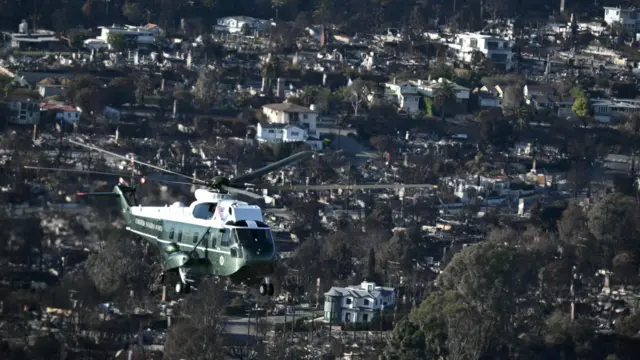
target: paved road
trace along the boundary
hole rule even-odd
[[[227,320],[226,327],[227,333],[235,337],[246,337],[248,333],[251,336],[255,336],[256,329],[255,327],[256,321],[255,317],[250,318],[246,317],[231,317]],[[293,314],[289,314],[286,316],[282,315],[274,316],[270,316],[262,317],[270,324],[282,324],[286,322],[290,324],[294,318]],[[296,309],[295,316],[295,320],[304,317],[310,319],[315,316],[316,318],[322,316],[322,310],[314,309],[314,311],[310,311],[307,309]]]

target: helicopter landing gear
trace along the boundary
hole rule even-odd
[[[266,278],[264,282],[260,284],[259,291],[262,296],[268,296],[270,297],[274,295],[274,291],[275,291],[273,284],[271,283],[270,282],[268,278]]]
[[[190,293],[191,289],[191,281],[188,277],[188,269],[183,267],[179,267],[181,268],[178,268],[178,272],[179,278],[175,286],[175,292],[178,294],[182,294],[182,293],[186,294]]]

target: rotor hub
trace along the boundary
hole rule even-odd
[[[223,186],[229,186],[231,183],[229,179],[223,176],[215,176],[210,182],[209,184],[212,188],[220,190]]]

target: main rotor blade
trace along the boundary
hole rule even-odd
[[[202,180],[186,175],[176,172],[157,166],[148,163],[133,159],[128,158],[128,157],[105,150],[94,146],[75,141],[69,139],[68,141],[73,144],[92,150],[106,154],[117,158],[131,162],[154,169],[159,171],[189,179],[197,182],[204,183]]]
[[[339,189],[348,190],[377,189],[423,188],[429,188],[436,189],[438,185],[426,184],[384,184],[356,185],[334,184],[330,184],[328,185],[276,185],[272,186],[268,185],[255,185],[255,187],[260,189],[288,191],[320,190],[335,190]]]
[[[281,168],[295,162],[312,156],[315,153],[311,151],[304,151],[299,153],[298,153],[254,171],[248,174],[242,175],[236,178],[230,180],[233,186],[242,186],[242,184],[246,183],[253,179],[258,178],[266,174]]]
[[[25,169],[41,170],[48,171],[72,172],[74,173],[102,175],[109,176],[116,176],[126,178],[130,178],[132,174],[118,173],[113,173],[96,171],[86,170],[73,169],[59,168],[37,167],[33,166],[24,166]],[[167,180],[161,179],[149,178],[145,176],[135,175],[134,178],[143,178],[147,181],[159,182],[172,184],[187,185],[194,185],[190,182]]]
[[[24,166],[25,170],[26,169],[40,170],[49,171],[70,172],[88,174],[104,175],[111,176],[119,176],[126,177],[131,176],[131,174],[117,173],[104,172],[87,170],[72,169],[60,168],[37,167],[35,166]]]
[[[254,193],[250,191],[244,190],[223,185],[222,189],[227,191],[231,193],[234,193],[246,196],[255,199],[261,199],[265,198],[261,195]]]

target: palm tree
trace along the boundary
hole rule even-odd
[[[456,90],[452,82],[451,82],[443,78],[434,92],[434,102],[439,109],[441,113],[442,120],[444,120],[446,112],[446,106],[448,102],[456,97]]]
[[[514,122],[513,123],[515,129],[519,132],[523,131],[528,125],[532,116],[532,113],[530,108],[526,106],[516,108],[509,110],[510,114],[513,118]]]
[[[279,10],[286,2],[286,0],[271,0],[271,4],[273,9],[274,7],[276,16],[275,17],[275,21],[276,25],[278,24]]]

